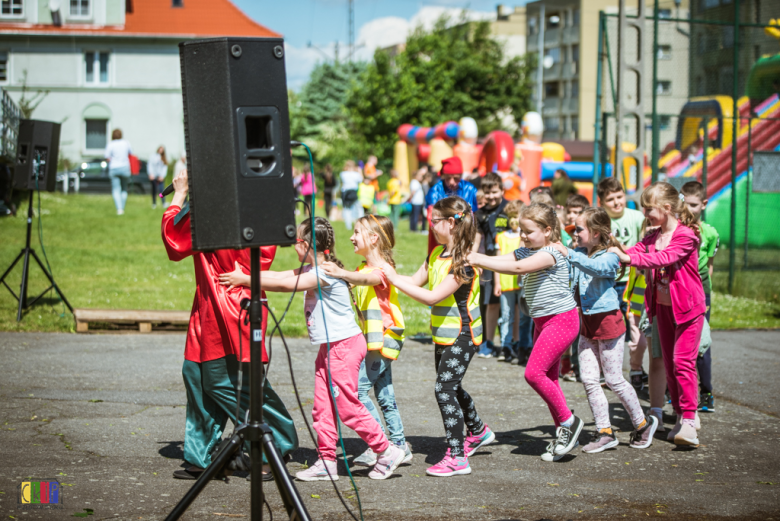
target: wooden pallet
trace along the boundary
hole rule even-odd
[[[152,325],[167,324],[186,326],[189,322],[190,316],[190,311],[154,310],[129,310],[87,309],[74,309],[74,315],[76,322],[76,331],[81,333],[89,331],[89,323],[137,324],[139,332],[148,333],[152,331]]]

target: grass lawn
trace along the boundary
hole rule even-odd
[[[148,196],[129,196],[125,216],[117,216],[110,195],[41,193],[44,243],[55,279],[72,305],[79,308],[154,309],[190,310],[194,293],[194,273],[191,259],[176,263],[168,260],[160,236],[161,209],[151,210]],[[21,322],[16,323],[16,301],[4,287],[0,287],[0,331],[74,331],[74,321],[65,306],[53,295],[28,311]],[[743,297],[733,297],[716,293],[713,300],[712,327],[717,328],[780,328],[780,308],[777,304]],[[408,232],[408,221],[403,221],[396,237],[396,260],[400,273],[412,274],[425,259],[427,237]],[[5,270],[24,245],[26,226],[26,204],[16,216],[0,219],[0,269]],[[428,309],[401,295],[408,334],[429,331]],[[301,295],[297,295],[283,326],[285,334],[292,336],[306,336]],[[353,253],[348,233],[341,222],[336,222],[337,254],[348,268],[355,268],[361,259]],[[297,267],[297,256],[292,248],[279,248],[273,268],[281,270]],[[36,295],[46,287],[45,278],[34,263],[31,271],[30,296]],[[278,317],[289,297],[283,294],[269,294],[271,304]],[[18,293],[22,270],[18,265],[6,281]],[[38,239],[36,218],[33,239],[34,248],[43,260],[43,254]]]

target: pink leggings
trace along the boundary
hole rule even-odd
[[[667,384],[671,400],[675,413],[686,419],[694,419],[698,404],[698,380],[696,363],[704,318],[703,314],[683,324],[676,324],[671,306],[657,304],[655,318],[657,322],[659,338],[663,355],[663,360],[666,371]]]
[[[577,337],[579,330],[579,316],[576,308],[562,314],[533,318],[535,327],[534,336],[534,345],[525,370],[525,378],[528,383],[543,399],[547,403],[556,426],[569,419],[572,415],[567,405],[565,397],[559,384],[559,361],[561,356]]]
[[[339,417],[344,424],[359,435],[375,453],[379,454],[387,450],[389,443],[379,424],[372,416],[358,397],[358,378],[360,367],[367,353],[367,347],[364,335],[362,333],[346,339],[330,343],[330,370],[333,387],[333,394],[329,391],[328,380],[328,353],[327,344],[321,344],[315,363],[315,380],[313,416],[313,426],[318,436],[318,447],[323,459],[335,462],[338,437],[333,398],[335,396]]]

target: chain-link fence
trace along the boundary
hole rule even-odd
[[[780,90],[780,27],[773,19],[780,19],[780,2],[762,2],[758,0],[692,0],[688,2],[649,2],[643,30],[627,31],[620,42],[618,9],[602,13],[597,106],[601,109],[596,133],[601,164],[616,163],[618,97],[622,95],[624,104],[640,103],[644,114],[644,125],[638,125],[635,118],[624,119],[621,138],[623,150],[630,151],[638,144],[645,147],[641,176],[633,161],[625,160],[617,173],[630,194],[653,180],[665,180],[679,187],[694,179],[705,185],[709,200],[703,218],[720,232],[721,247],[715,262],[714,289],[778,302],[780,290]],[[645,65],[637,73],[619,75],[618,47],[625,53],[624,62],[635,62],[640,51]],[[636,10],[625,12],[636,21]]]

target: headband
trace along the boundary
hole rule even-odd
[[[369,214],[369,215],[375,222],[384,236],[388,243],[389,244],[391,244],[389,237],[384,230],[378,220],[373,214]]]

